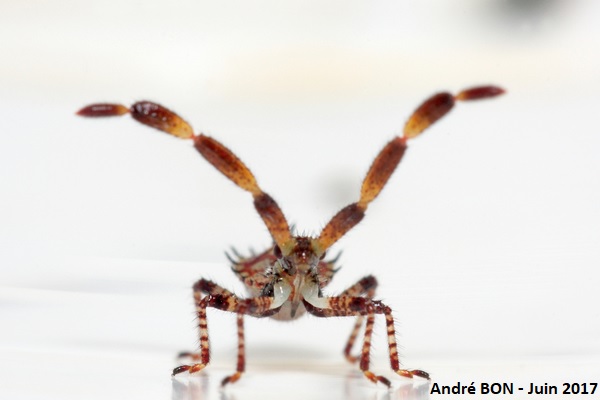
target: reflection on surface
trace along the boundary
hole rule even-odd
[[[208,397],[209,376],[205,374],[188,379],[184,381],[177,378],[172,378],[172,400],[194,400],[207,399]]]
[[[353,400],[420,400],[429,399],[430,382],[421,379],[409,380],[403,379],[393,382],[392,388],[388,390],[381,385],[375,385],[365,379],[360,371],[354,371],[336,375],[334,370],[326,373],[299,371],[280,371],[268,370],[250,373],[239,382],[224,388],[220,387],[221,371],[213,370],[197,376],[179,376],[172,380],[172,400],[202,400],[217,399],[221,400],[280,399],[323,399],[332,400],[336,399]],[[228,374],[223,370],[223,376]]]

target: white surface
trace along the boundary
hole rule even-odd
[[[299,230],[315,234],[340,207],[356,200],[362,178],[374,156],[424,98],[439,90],[457,90],[473,84],[497,83],[508,90],[507,96],[491,101],[462,105],[413,144],[388,186],[369,209],[366,219],[340,242],[342,268],[330,288],[334,294],[370,272],[380,279],[378,293],[395,311],[405,367],[427,369],[439,384],[480,381],[561,383],[600,380],[599,274],[600,168],[597,109],[600,80],[598,5],[595,1],[533,2],[520,10],[516,2],[385,1],[381,2],[242,1],[166,3],[162,1],[82,3],[62,0],[49,3],[30,1],[4,1],[0,18],[0,179],[1,183],[0,232],[0,398],[20,399],[123,398],[239,398],[387,398],[428,397],[421,384],[395,379],[392,393],[373,387],[344,364],[340,353],[353,321],[307,318],[290,324],[247,319],[248,375],[222,395],[217,382],[235,366],[235,318],[216,312],[209,313],[214,363],[203,378],[170,380],[175,353],[198,345],[189,286],[202,275],[242,293],[221,252],[229,246],[262,248],[270,239],[253,210],[250,197],[217,173],[187,144],[124,119],[88,120],[75,117],[73,112],[90,102],[156,100],[176,110],[198,130],[216,136],[241,157]],[[377,321],[373,368],[389,377],[383,321]]]

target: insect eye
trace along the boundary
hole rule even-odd
[[[280,258],[282,258],[282,254],[281,250],[277,244],[274,247],[274,253],[275,257]]]
[[[323,252],[323,253],[320,257],[319,259],[322,260],[326,257],[326,252]]]

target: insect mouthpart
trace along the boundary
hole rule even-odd
[[[293,261],[287,258],[283,258],[279,259],[279,262],[283,271],[284,271],[289,275],[296,275],[297,271],[296,265],[293,262]]]
[[[277,308],[282,306],[288,299],[292,291],[292,287],[285,281],[283,280],[274,284],[273,289],[273,304],[270,306],[273,308]]]

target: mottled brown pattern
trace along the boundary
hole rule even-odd
[[[323,229],[318,239],[321,250],[324,251],[330,247],[363,219],[364,215],[364,210],[357,203],[353,203],[340,210],[328,223]]]
[[[416,137],[450,111],[454,105],[454,96],[449,93],[445,92],[443,93],[439,93],[429,98],[414,112],[405,125],[404,130],[404,137],[408,139]]]
[[[130,109],[131,116],[139,122],[183,139],[190,139],[194,136],[192,127],[178,115],[165,107],[153,102],[145,101],[141,101],[133,104]]]
[[[241,188],[252,193],[254,196],[262,192],[258,186],[255,178],[251,172],[241,160],[226,147],[216,140],[210,137],[200,134],[194,138],[194,145],[197,151],[211,164],[224,175]]]
[[[359,360],[360,369],[368,380],[390,386],[391,381],[370,371],[370,359],[371,343],[376,315],[383,315],[385,319],[390,367],[400,376],[411,378],[415,375],[429,380],[429,374],[419,369],[408,370],[400,368],[393,315],[390,307],[374,298],[377,281],[372,275],[366,276],[337,296],[323,298],[321,290],[327,286],[337,271],[335,266],[337,259],[325,260],[326,251],[362,220],[368,207],[386,185],[407,149],[407,141],[417,136],[449,112],[457,101],[477,100],[501,95],[505,91],[495,86],[479,86],[463,90],[454,96],[449,93],[441,93],[431,96],[417,108],[406,123],[403,137],[396,137],[385,145],[373,162],[363,181],[358,201],[343,208],[326,224],[318,237],[294,236],[282,211],[275,201],[259,187],[253,173],[232,151],[216,140],[202,134],[194,136],[191,126],[175,113],[160,105],[147,101],[140,101],[128,108],[120,104],[104,103],[93,104],[79,110],[78,115],[86,117],[108,117],[129,114],[141,123],[182,138],[193,138],[195,148],[213,166],[238,186],[252,194],[256,210],[268,229],[275,243],[259,254],[242,257],[233,249],[234,258],[229,257],[234,272],[247,288],[251,297],[241,298],[211,281],[204,279],[197,281],[193,287],[200,341],[199,352],[180,354],[191,359],[193,364],[179,366],[173,370],[173,375],[187,372],[191,374],[203,370],[210,361],[210,354],[207,307],[237,314],[238,353],[236,371],[221,381],[223,385],[238,381],[245,370],[244,316],[248,315],[259,318],[268,317],[283,320],[295,319],[307,311],[317,317],[355,317],[356,321],[343,351],[345,357],[352,362]],[[352,349],[365,319],[363,344],[359,356],[351,356]]]
[[[260,193],[254,197],[254,204],[257,211],[263,220],[274,240],[280,247],[284,247],[286,243],[290,241],[291,237],[290,229],[286,219],[283,213],[275,201],[266,193]]]
[[[372,202],[379,194],[400,162],[406,150],[406,142],[404,138],[396,137],[389,142],[380,152],[375,159],[363,181],[361,189],[361,196],[359,202],[359,207],[365,210],[370,202]]]
[[[375,277],[370,275],[365,277],[364,277],[355,284],[343,292],[340,296],[359,296],[363,295],[369,299],[373,299],[378,282]],[[345,357],[349,362],[353,363],[359,360],[360,356],[353,356],[351,352],[364,320],[364,316],[360,315],[356,318],[355,324],[352,330],[345,347],[343,353]]]
[[[360,368],[368,379],[386,384],[390,381],[385,377],[376,375],[369,371],[370,363],[370,355],[371,341],[376,314],[384,314],[386,322],[390,364],[393,371],[402,376],[411,377],[414,375],[429,379],[429,375],[421,370],[408,370],[400,369],[399,362],[393,317],[391,308],[380,301],[365,297],[340,296],[327,298],[329,308],[319,308],[311,305],[305,301],[305,306],[308,312],[317,317],[366,316],[366,323],[362,349],[360,359]],[[351,362],[353,359],[350,355],[350,349],[347,343],[344,353]],[[357,324],[354,329],[349,342],[355,340],[353,339]],[[354,286],[347,290],[354,291]]]
[[[277,309],[269,309],[273,299],[269,297],[257,297],[246,299],[241,299],[209,280],[201,279],[193,285],[195,298],[200,336],[200,353],[181,353],[182,356],[190,357],[195,361],[201,362],[190,365],[183,365],[174,369],[172,373],[174,375],[184,372],[194,373],[203,369],[210,361],[210,356],[208,326],[205,310],[209,307],[238,314],[237,315],[238,341],[238,360],[236,373],[223,379],[222,384],[232,383],[239,379],[245,368],[245,349],[243,315],[250,315],[256,317],[265,317],[277,312]],[[203,298],[202,293],[206,293],[208,295]]]
[[[359,357],[355,356],[351,354],[354,344],[357,338],[364,319],[362,316],[358,316],[355,322],[355,324],[344,348],[343,354],[348,361],[352,363],[358,361]]]

